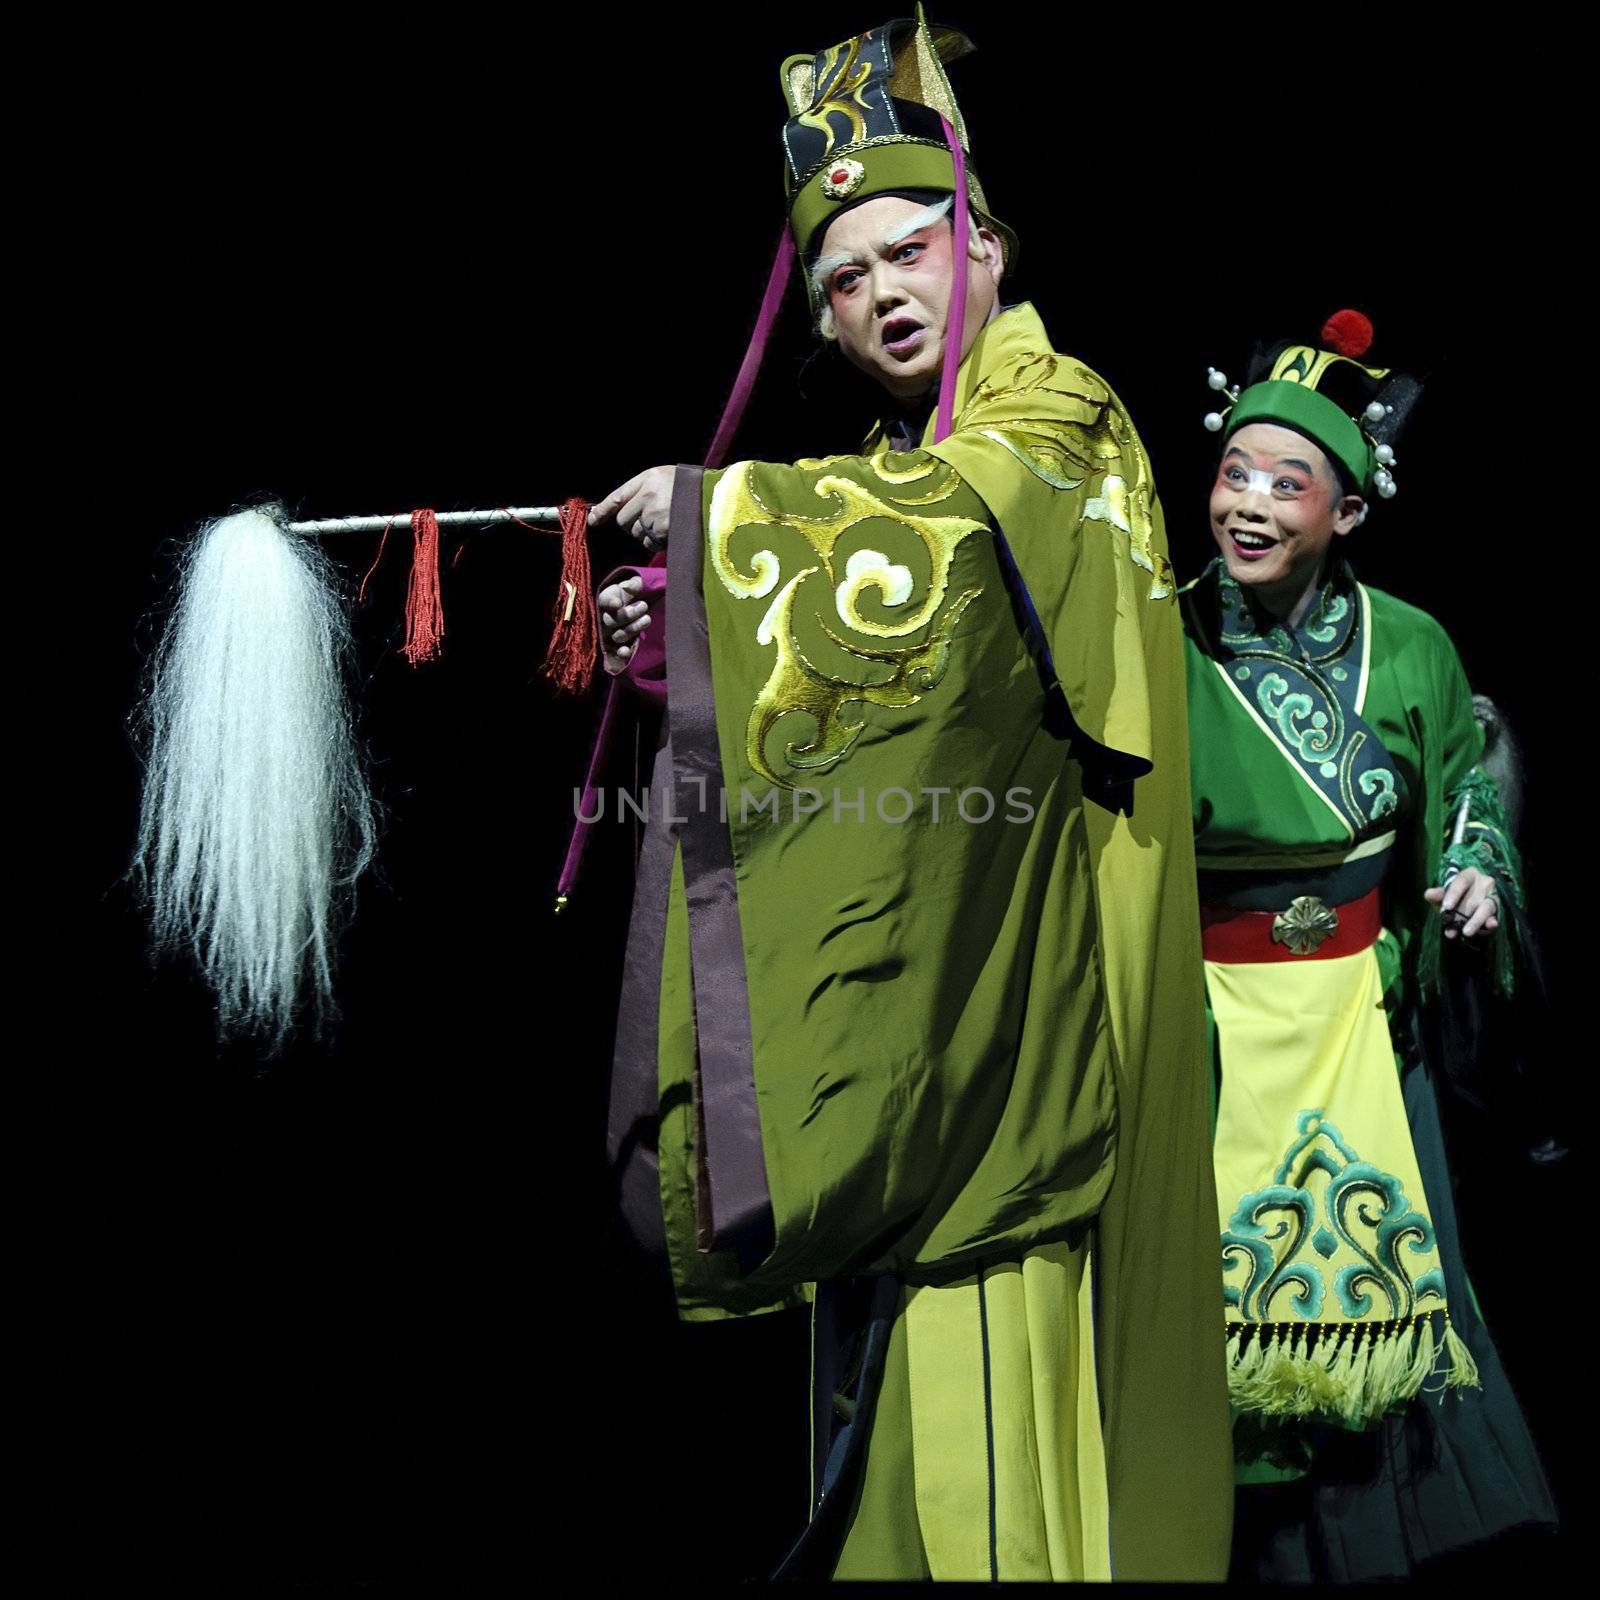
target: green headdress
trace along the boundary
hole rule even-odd
[[[1270,422],[1294,429],[1315,441],[1334,462],[1344,482],[1352,491],[1391,497],[1395,492],[1393,443],[1421,392],[1419,381],[1388,369],[1367,366],[1355,358],[1366,355],[1372,339],[1372,325],[1362,313],[1344,310],[1327,319],[1321,337],[1332,349],[1292,342],[1280,344],[1257,360],[1248,387],[1228,389],[1226,375],[1210,368],[1210,387],[1230,394],[1231,406],[1204,419],[1208,429],[1230,435],[1251,422]]]
[[[939,120],[948,119],[964,152],[971,153],[967,130],[944,69],[946,63],[972,51],[970,40],[953,29],[929,26],[920,4],[916,19],[895,20],[815,55],[792,55],[781,67],[781,82],[791,115],[783,134],[790,227],[802,261],[811,254],[821,232],[841,210],[880,194],[916,191],[954,192],[954,163]],[[981,186],[968,160],[966,167],[969,206],[980,221],[1001,236],[1009,265],[1018,249],[1014,234],[991,215]]]

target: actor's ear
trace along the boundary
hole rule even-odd
[[[1360,523],[1365,503],[1360,495],[1348,494],[1341,499],[1336,510],[1333,523],[1333,532],[1340,536],[1347,535]]]
[[[825,341],[833,342],[837,341],[837,333],[835,319],[831,306],[825,304],[818,313],[816,326],[818,335]]]
[[[1004,247],[999,237],[993,230],[986,227],[979,227],[977,234],[978,240],[982,247],[985,267],[997,287],[1004,273]]]

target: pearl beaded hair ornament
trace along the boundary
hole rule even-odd
[[[1324,450],[1350,492],[1392,498],[1397,492],[1394,442],[1421,393],[1421,383],[1406,375],[1364,365],[1356,358],[1365,355],[1372,341],[1372,324],[1359,312],[1345,310],[1330,317],[1321,330],[1322,347],[1292,343],[1281,344],[1252,364],[1252,378],[1242,389],[1217,368],[1208,368],[1208,385],[1229,402],[1203,419],[1208,431],[1230,434],[1251,421],[1271,421],[1305,434]]]

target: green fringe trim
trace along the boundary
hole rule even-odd
[[[1449,1389],[1482,1388],[1476,1362],[1444,1312],[1427,1312],[1384,1322],[1307,1323],[1230,1323],[1227,1327],[1229,1395],[1237,1411],[1287,1418],[1323,1418],[1356,1430],[1370,1427],[1389,1411],[1424,1393],[1442,1395]],[[1443,1337],[1436,1336],[1436,1318],[1442,1325]]]
[[[1521,943],[1520,926],[1525,904],[1521,860],[1504,814],[1499,791],[1492,777],[1480,766],[1473,767],[1450,794],[1446,807],[1447,834],[1452,830],[1463,799],[1467,799],[1469,823],[1462,843],[1445,847],[1435,881],[1442,883],[1447,869],[1475,868],[1495,877],[1498,890],[1500,930],[1490,936],[1489,957],[1492,977],[1499,992],[1509,999],[1514,989],[1516,958]]]

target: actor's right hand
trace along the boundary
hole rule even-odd
[[[1444,919],[1444,938],[1471,939],[1480,933],[1492,933],[1500,927],[1497,883],[1492,876],[1470,866],[1453,875],[1448,885],[1425,890],[1425,900],[1439,907]]]
[[[636,638],[651,623],[648,602],[639,598],[643,580],[634,576],[598,591],[597,600],[600,617],[604,670],[613,675],[621,673],[632,655]]]
[[[622,532],[637,539],[650,552],[662,551],[667,545],[676,470],[675,466],[658,466],[635,475],[592,506],[588,516],[591,530],[612,523]]]

